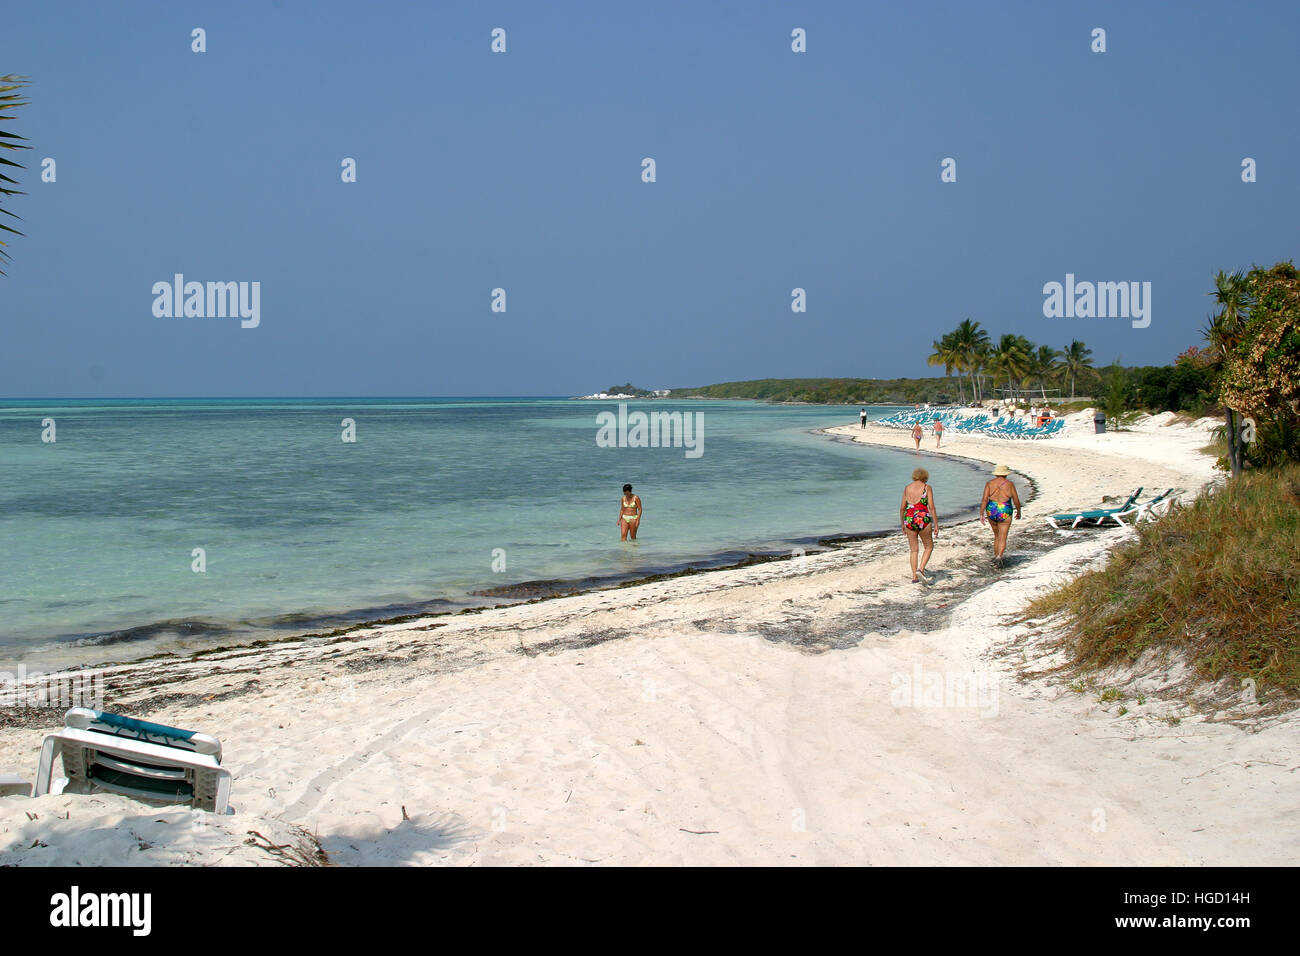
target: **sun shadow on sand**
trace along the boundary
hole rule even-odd
[[[418,814],[391,827],[377,823],[320,835],[319,841],[332,863],[348,866],[426,865],[436,863],[445,852],[466,843],[481,839],[484,835],[455,813]]]

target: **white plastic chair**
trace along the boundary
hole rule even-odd
[[[40,796],[50,792],[56,755],[60,757],[68,782],[63,792],[86,793],[107,791],[153,803],[170,804],[183,803],[218,814],[226,813],[231,785],[231,772],[220,766],[221,744],[215,737],[85,708],[71,708],[65,715],[65,729],[44,738],[34,794]]]

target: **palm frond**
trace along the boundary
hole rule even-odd
[[[14,118],[14,111],[28,102],[21,92],[28,82],[26,77],[7,74],[0,76],[0,123],[11,122]],[[32,147],[22,144],[27,142],[26,137],[0,128],[0,150],[26,150]],[[0,185],[0,199],[25,194],[20,190]],[[22,164],[0,155],[0,166],[23,169]],[[0,231],[19,236],[24,234],[0,221]],[[0,182],[16,186],[20,183],[15,179],[0,172]],[[9,217],[21,221],[21,217],[0,205],[0,212]],[[5,247],[0,249],[0,261],[10,261],[11,257]],[[0,240],[0,247],[8,245]],[[6,274],[0,270],[0,277]]]

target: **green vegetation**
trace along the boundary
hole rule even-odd
[[[692,397],[722,399],[746,399],[775,402],[801,402],[823,404],[912,404],[918,402],[941,404],[956,402],[960,399],[958,388],[947,378],[893,379],[812,378],[808,379],[767,379],[725,383],[694,388],[673,389],[672,398]]]
[[[1228,358],[1240,345],[1245,318],[1246,304],[1245,275],[1239,271],[1229,274],[1220,269],[1215,278],[1215,291],[1213,295],[1221,310],[1211,317],[1203,335],[1211,345],[1205,356],[1217,373]],[[1225,410],[1225,424],[1224,439],[1228,450],[1223,463],[1234,476],[1241,473],[1244,460],[1244,443],[1242,439],[1242,424],[1239,412],[1229,405]]]
[[[983,357],[987,350],[989,341],[988,334],[980,328],[979,323],[967,318],[960,323],[957,328],[932,344],[934,351],[927,361],[932,366],[944,366],[945,377],[956,371],[958,375],[960,401],[965,404],[965,384],[970,383],[972,400],[980,398],[982,380],[979,374],[982,370]],[[965,381],[961,377],[964,373]]]
[[[1266,270],[1255,266],[1248,272],[1216,273],[1212,295],[1219,308],[1203,331],[1209,347],[1194,357],[1211,376],[1214,398],[1222,405],[1225,419],[1221,437],[1226,449],[1219,465],[1236,477],[1248,466],[1273,466],[1300,459],[1300,275],[1289,260]]]
[[[1125,373],[1116,360],[1110,368],[1106,386],[1102,399],[1102,406],[1108,419],[1117,426],[1128,407],[1129,391]]]
[[[0,76],[0,149],[11,151],[31,148],[20,144],[25,138],[3,129],[3,125],[13,120],[13,111],[27,102],[20,91],[27,84],[24,78],[12,75]],[[8,197],[23,194],[15,188],[18,182],[0,170],[0,200],[7,201]],[[0,165],[14,169],[25,168],[5,154],[0,154]],[[0,238],[0,264],[10,259],[6,243]],[[18,236],[23,234],[0,220],[0,230]],[[16,219],[20,218],[0,204],[0,214]],[[0,270],[0,275],[6,274]]]
[[[978,322],[966,318],[952,331],[933,343],[928,365],[944,368],[944,378],[855,379],[851,378],[781,379],[754,380],[674,390],[673,397],[703,397],[834,404],[910,404],[918,402],[945,404],[1006,397],[1022,401],[1047,398],[1047,391],[1070,381],[1072,397],[1077,383],[1097,376],[1091,365],[1091,350],[1075,340],[1063,352],[1046,345],[1036,345],[1021,335],[1003,334],[995,346]],[[956,372],[956,384],[949,380]]]
[[[1218,406],[1226,422],[1206,452],[1222,456],[1219,464],[1234,475],[1220,491],[1139,528],[1136,536],[1116,548],[1107,566],[1079,577],[1035,602],[1028,610],[1030,618],[1067,611],[1066,640],[1079,667],[1094,668],[1134,662],[1149,650],[1178,652],[1207,680],[1254,680],[1260,688],[1279,688],[1291,701],[1300,697],[1300,570],[1300,273],[1289,261],[1266,269],[1216,274],[1211,294],[1218,308],[1204,331],[1208,348],[1189,347],[1170,367],[1123,369],[1116,363],[1100,375],[1107,414],[1138,407],[1204,412]]]
[[[638,387],[629,383],[622,385],[611,386],[604,391],[608,394],[623,394],[632,395],[638,397],[650,397],[654,394],[653,390],[649,390]]]
[[[1239,475],[1245,464],[1265,465],[1300,459],[1300,276],[1289,261],[1271,268],[1216,275],[1213,296],[1219,308],[1205,331],[1208,348],[1190,347],[1167,366],[1122,367],[1117,360],[1104,370],[1093,368],[1092,350],[1076,339],[1060,350],[1008,333],[994,341],[979,323],[968,318],[933,343],[928,363],[945,371],[942,378],[859,379],[855,378],[764,379],[673,390],[673,397],[702,397],[833,404],[945,404],[1007,397],[1019,402],[1048,401],[1060,412],[1078,411],[1087,405],[1074,402],[1080,385],[1087,385],[1117,428],[1133,413],[1170,411],[1201,417],[1221,410],[1224,415],[1225,468]],[[1069,387],[1070,402],[1048,398],[1048,390]]]
[[[1265,270],[1258,267],[1229,282],[1237,297],[1212,323],[1208,331],[1222,359],[1219,377],[1219,397],[1228,410],[1226,433],[1230,451],[1229,467],[1235,476],[1247,462],[1254,466],[1276,466],[1284,462],[1300,460],[1300,274],[1290,261]],[[1234,430],[1234,414],[1241,432]]]
[[[1069,381],[1071,401],[1075,398],[1075,389],[1079,382],[1097,378],[1097,372],[1092,366],[1092,350],[1087,348],[1082,342],[1075,340],[1062,352],[1061,372],[1064,378]]]
[[[1181,651],[1206,679],[1254,679],[1261,689],[1269,686],[1300,694],[1300,618],[1295,609],[1300,600],[1300,464],[1273,470],[1258,470],[1231,481],[1217,494],[1205,496],[1157,521],[1140,525],[1137,536],[1116,548],[1106,567],[1079,577],[1029,607],[1030,618],[1068,610],[1067,640],[1078,663],[1089,668],[1132,662],[1151,648]]]

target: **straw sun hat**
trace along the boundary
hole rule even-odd
[[[996,476],[1005,476],[1009,474],[1010,470],[1006,464],[999,464],[994,467],[992,474]]]

